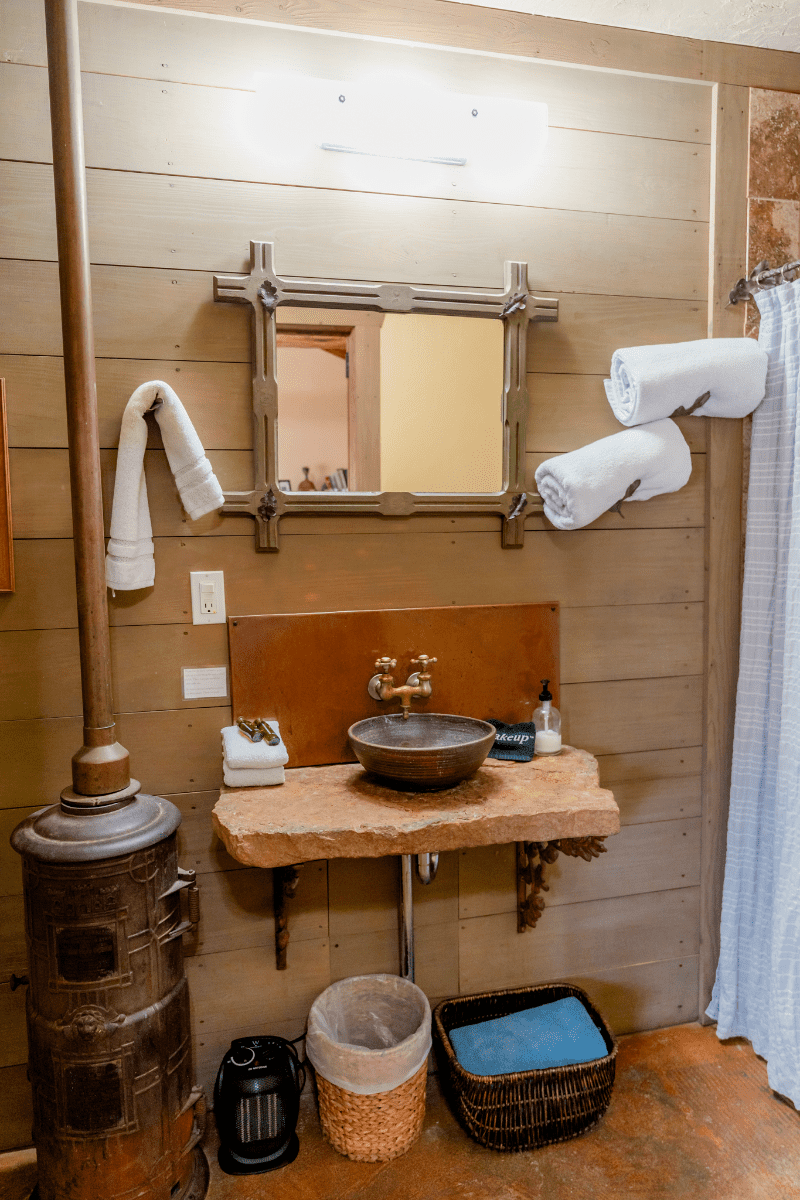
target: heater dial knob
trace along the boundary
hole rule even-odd
[[[241,1047],[231,1052],[230,1063],[238,1067],[245,1067],[250,1065],[255,1061],[256,1055],[254,1050],[250,1047]]]

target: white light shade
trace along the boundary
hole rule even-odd
[[[448,92],[436,86],[428,77],[388,73],[378,78],[346,82],[301,76],[262,77],[259,81],[260,107],[267,115],[276,109],[274,101],[280,95],[280,117],[265,127],[265,149],[270,158],[292,163],[319,150],[351,156],[350,172],[362,184],[379,183],[379,175],[397,171],[400,164],[422,179],[422,163],[428,171],[445,168],[466,172],[484,182],[521,182],[532,175],[547,142],[547,105],[541,102]]]

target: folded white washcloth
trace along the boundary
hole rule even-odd
[[[131,590],[152,586],[154,582],[154,567],[152,533],[144,471],[144,456],[147,439],[146,412],[153,407],[161,431],[165,452],[184,506],[190,518],[194,520],[222,506],[225,498],[197,435],[181,402],[171,387],[162,381],[151,381],[137,388],[128,401],[123,416],[118,450],[110,532],[106,561],[106,585],[116,590]]]
[[[236,725],[222,728],[223,756],[224,764],[228,770],[262,770],[284,766],[288,761],[288,754],[282,739],[275,746],[270,746],[265,738],[259,742],[253,742]],[[280,738],[280,731],[278,722],[271,718],[264,719]]]
[[[568,453],[548,459],[539,466],[535,474],[536,483],[544,504],[545,515],[557,528],[566,530],[580,528],[590,523],[622,500],[644,500],[659,494],[678,490],[686,484],[691,474],[691,455],[686,441],[674,421],[665,419],[614,434]]]
[[[630,347],[616,350],[612,356],[611,379],[604,381],[607,397],[617,419],[626,426],[635,426],[674,416],[687,415],[703,394],[710,391],[710,397],[691,413],[698,416],[741,418],[753,411],[764,397],[768,357],[762,347],[750,337],[709,339],[672,344]]]
[[[230,787],[273,786],[285,783],[285,772],[283,766],[260,770],[239,770],[231,769],[223,762],[223,776],[225,785]]]

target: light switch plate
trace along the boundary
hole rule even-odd
[[[224,573],[220,571],[192,571],[190,577],[193,625],[202,624],[225,623],[226,617],[224,586]]]

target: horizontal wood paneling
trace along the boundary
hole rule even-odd
[[[500,287],[503,261],[518,258],[528,262],[532,287],[573,292],[692,299],[705,298],[708,226],[702,219],[681,220],[568,209],[528,208],[372,193],[367,208],[360,193],[215,180],[96,170],[86,172],[94,263],[234,273],[246,269],[251,238],[275,241],[277,270],[285,275],[358,278],[421,283],[442,281]],[[25,200],[26,187],[41,193],[46,185],[47,167],[28,166],[25,173],[43,177],[21,184],[11,208],[22,212],[11,243],[0,241],[4,257],[52,259],[56,248],[46,234],[51,222],[48,213],[36,214]],[[336,227],[337,237],[319,243],[311,232],[326,222]],[[468,240],[472,250],[465,266],[463,247]],[[413,259],[407,251],[410,238],[415,242]],[[394,229],[393,238],[381,237],[386,228]]]
[[[286,537],[279,556],[262,555],[254,558],[252,538],[189,539],[159,538],[156,544],[156,571],[160,586],[152,595],[133,594],[128,600],[119,593],[110,605],[112,624],[184,621],[188,608],[188,569],[224,569],[229,614],[264,612],[266,597],[271,611],[324,611],[328,608],[396,607],[400,598],[397,581],[403,579],[403,597],[413,595],[415,607],[470,603],[535,603],[564,598],[572,607],[602,604],[692,602],[702,596],[702,533],[694,529],[528,533],[524,550],[511,556],[501,548],[498,534],[428,534],[392,539],[392,568],[388,571],[383,538],[338,534],[327,537]],[[435,574],[428,564],[437,562]]]
[[[528,377],[530,400],[530,417],[527,433],[527,449],[536,453],[552,454],[574,450],[595,440],[621,432],[625,427],[618,422],[607,400],[603,383],[604,375],[532,373]],[[697,418],[680,418],[677,422],[691,450],[698,452],[706,451],[707,420]],[[610,358],[606,365],[606,377],[610,368]]]
[[[18,854],[12,849],[9,839],[17,824],[32,814],[47,801],[27,807],[0,810],[0,896],[22,895],[22,861]]]
[[[230,723],[230,707],[124,714],[117,717],[117,736],[130,752],[133,774],[141,781],[143,791],[153,794],[166,794],[220,788],[222,782],[220,728]],[[5,768],[0,784],[0,808],[17,808],[23,805],[39,805],[57,802],[61,791],[70,783],[69,761],[82,742],[82,718],[70,717],[48,720],[0,722],[0,758]]]
[[[12,973],[21,976],[27,973],[27,956],[24,927],[24,912],[22,894],[0,897],[0,987],[8,987]]]
[[[181,866],[197,871],[198,875],[216,871],[242,870],[244,866],[227,854],[211,823],[211,812],[219,797],[219,789],[171,794],[166,797],[180,809],[182,821],[178,831],[178,850]]]
[[[702,671],[703,636],[703,605],[697,604],[618,606],[606,608],[564,609],[561,615],[561,684],[603,679],[655,678],[661,676],[697,675]]]
[[[182,699],[182,667],[228,666],[227,630],[225,625],[194,626],[166,625],[121,627],[114,630],[112,637],[112,686],[118,710],[130,712],[165,709],[218,707],[226,703],[226,698]],[[82,714],[77,630],[61,629],[0,633],[0,652],[8,685],[0,696],[0,720],[11,721]]]
[[[700,881],[700,817],[690,819],[672,820],[624,826],[617,836],[607,839],[607,852],[590,863],[560,855],[554,864],[546,870],[550,890],[547,900],[548,906],[561,904],[570,905],[618,896],[658,892],[666,894],[669,890],[698,885]]]
[[[270,938],[260,949],[251,947],[201,955],[187,959],[186,971],[189,982],[194,1026],[199,1036],[212,1031],[227,1032],[235,1023],[254,1032],[269,1032],[274,1023],[296,1019],[304,1023],[312,1002],[329,983],[329,944],[327,939],[299,941],[293,946],[290,941],[291,970],[281,971],[276,970],[274,940]]]
[[[233,0],[176,0],[166,22],[159,0],[142,0],[143,11],[130,19],[113,10],[103,19],[105,5],[83,5],[87,13],[81,24],[82,61],[88,70],[114,70],[117,44],[123,44],[126,73],[226,86],[241,85],[244,51],[254,51],[257,60],[285,63],[287,55],[298,60],[306,72],[327,75],[331,52],[313,30],[354,35],[358,38],[387,37],[423,43],[433,49],[406,51],[414,65],[432,56],[437,75],[442,71],[442,57],[432,48],[453,46],[510,58],[488,67],[504,85],[507,76],[498,69],[519,70],[514,58],[533,60],[542,77],[545,99],[552,91],[563,104],[570,100],[558,96],[562,63],[676,77],[642,99],[618,85],[620,120],[624,123],[627,106],[640,112],[641,128],[648,130],[660,120],[669,121],[658,110],[683,101],[678,80],[713,81],[790,91],[798,91],[795,53],[725,42],[699,40],[530,14],[474,8],[454,25],[450,6],[441,0],[383,3],[378,10],[366,0],[345,5],[339,0],[327,0],[300,14],[275,0],[250,0],[246,24],[235,19],[244,15]],[[6,0],[2,14],[8,27],[8,62],[41,63],[45,57],[40,13],[26,19],[25,0]],[[568,124],[591,123],[591,95],[598,87],[593,72],[592,93],[580,96],[564,119]],[[159,17],[164,23],[164,42],[153,48],[146,5],[159,4]],[[455,63],[449,85],[471,90],[470,58],[461,75]],[[305,30],[260,30],[253,21],[306,26]],[[364,67],[357,40],[346,47],[355,72]],[[233,19],[222,24],[196,20],[199,12]],[[379,60],[382,65],[398,62],[395,56]],[[667,128],[663,136],[676,136],[679,130]]]
[[[27,1078],[25,1064],[0,1068],[0,1151],[30,1145],[32,1140],[31,1133],[33,1120],[31,1090]]]
[[[675,959],[697,953],[699,888],[685,888],[546,908],[535,929],[518,935],[515,911],[461,921],[459,925],[460,991],[467,993],[524,985],[636,963]]]
[[[554,323],[533,323],[530,328],[528,342],[528,366],[530,371],[568,374],[585,373],[608,375],[612,353],[619,347],[700,339],[707,335],[707,305],[693,300],[673,300],[656,297],[615,295],[613,287],[608,286],[604,297],[589,295],[583,287],[575,294],[552,291],[545,293],[559,298],[559,321]],[[542,286],[534,273],[534,287]],[[600,407],[605,414],[608,405],[605,400]]]
[[[250,370],[246,363],[232,363],[100,358],[96,363],[100,447],[118,446],[122,413],[131,393],[142,383],[149,380],[163,380],[171,385],[181,398],[205,449],[249,450],[252,441]],[[6,378],[8,393],[9,446],[14,447],[67,447],[67,435],[63,359],[59,356],[1,354],[0,359],[0,377]],[[154,420],[150,435],[150,445],[156,447],[161,443]]]
[[[117,447],[122,413],[130,394],[146,379],[164,379],[179,393],[206,450],[249,450],[252,440],[250,373],[245,363],[205,363],[188,361],[97,359],[97,374],[100,446]],[[554,373],[533,370],[527,377],[531,403],[527,450],[550,454],[572,450],[593,440],[622,431],[605,397],[603,375]],[[0,374],[7,382],[9,442],[10,447],[67,447],[63,365],[59,356],[0,355]],[[706,451],[707,421],[699,418],[683,418],[677,421],[692,451]],[[536,368],[541,349],[538,329],[528,348]],[[667,338],[678,317],[665,312],[660,319]],[[158,448],[159,439],[154,421],[150,436],[150,448]],[[674,336],[700,332],[680,326]],[[609,343],[606,369],[610,364],[611,347]],[[599,357],[601,350],[592,351],[592,357]]]
[[[25,1011],[27,987],[22,984],[13,991],[5,981],[0,988],[0,1070],[9,1066],[18,1065],[27,1061],[27,1036]]]
[[[647,962],[570,977],[567,981],[584,988],[617,1036],[629,1033],[692,1021],[697,1017],[698,956],[688,956],[677,960]]]
[[[360,38],[332,37],[326,33],[237,22],[209,22],[191,15],[159,12],[159,38],[153,39],[152,14],[144,10],[83,3],[78,10],[83,71],[231,88],[253,87],[255,72],[284,71],[288,61],[307,74],[345,80],[380,70],[428,72],[448,89],[547,102],[550,126],[704,142],[711,140],[707,96],[704,87],[691,88],[673,81],[575,69],[561,65],[461,53]],[[47,62],[42,14],[27,11],[26,0],[5,0],[2,6],[5,61],[43,66]]]
[[[10,452],[14,531],[18,539],[72,537],[68,454],[67,450],[17,448]],[[190,520],[183,508],[163,451],[152,449],[145,453],[145,471],[155,536],[197,537],[209,534],[219,536],[247,535],[253,530],[251,518],[212,513],[198,520]],[[705,455],[693,455],[691,480],[683,489],[645,502],[625,504],[624,516],[615,513],[602,515],[590,527],[606,529],[692,527],[704,524]],[[209,450],[208,457],[224,491],[248,490],[252,485],[252,455],[247,450]],[[339,518],[336,526],[318,516],[314,532],[351,531],[355,533],[381,531],[395,522],[378,519]],[[106,534],[110,532],[116,458],[114,450],[102,450],[101,456]],[[534,471],[547,455],[527,454],[529,487],[535,489]],[[302,533],[309,518],[300,518],[281,525],[282,533]],[[477,531],[497,530],[497,518],[486,517],[472,524]],[[541,513],[530,516],[528,527],[548,530],[552,526]],[[446,523],[439,518],[438,525],[428,529],[443,529]],[[48,487],[42,487],[43,478],[48,479]],[[410,521],[404,528],[414,528]]]
[[[660,779],[636,780],[624,782],[615,782],[611,785],[615,799],[619,807],[622,824],[626,825],[701,816],[701,776],[699,775]]]
[[[644,750],[660,745],[666,747],[690,746],[696,742],[702,719],[702,693],[701,678],[696,676],[654,680],[632,680],[566,685],[561,688],[562,729],[565,741],[589,750],[595,754]]]
[[[237,305],[213,304],[211,280],[206,272],[141,270],[136,268],[99,266],[92,269],[93,317],[96,355],[101,358],[197,360],[227,362],[248,362],[249,355],[248,315]],[[57,264],[3,259],[0,263],[0,288],[7,301],[0,312],[0,343],[5,354],[60,355],[62,351]]]
[[[321,150],[311,141],[303,157],[288,161],[276,155],[264,125],[264,100],[260,94],[116,76],[83,74],[87,166],[91,169],[90,218],[103,212],[104,171],[140,173],[334,189],[353,192],[390,193],[398,191],[398,171],[387,173],[385,164],[364,164],[357,178],[347,157]],[[467,200],[549,208],[703,221],[708,220],[709,147],[695,143],[551,127],[544,157],[535,175],[498,180],[479,168],[429,165],[419,176],[414,193],[451,202]],[[19,228],[39,229],[41,250],[30,257],[52,257],[52,199],[37,183],[41,165],[51,162],[49,120],[41,126],[10,124],[0,135],[0,156],[9,161],[2,187],[2,202]],[[0,103],[11,90],[34,115],[43,113],[39,92],[48,88],[45,70],[0,63]],[[22,197],[39,196],[27,211]],[[159,128],[158,140],[147,135],[151,128]]]
[[[209,275],[202,271],[150,270],[100,265],[92,269],[93,306],[97,357],[106,358],[215,362],[249,362],[248,316],[243,306],[213,303]],[[559,299],[559,322],[532,325],[529,337],[529,366],[534,372],[599,374],[608,371],[612,353],[617,347],[654,342],[690,340],[706,336],[706,305],[698,301],[611,295],[611,276],[601,296],[588,295],[584,289],[573,295],[544,287],[534,279],[533,286]],[[0,312],[0,342],[6,355],[59,355],[61,351],[57,268],[54,263],[0,260],[0,286],[9,300]],[[474,285],[497,286],[500,259],[492,261],[488,277],[455,280]],[[237,269],[245,270],[246,241]]]
[[[388,930],[397,933],[397,918],[400,889],[399,861],[397,856],[369,860],[334,859],[329,862],[329,926],[332,945],[341,939],[359,934]],[[440,855],[438,872],[432,885],[422,885],[415,876],[413,881],[414,928],[456,922],[459,915],[458,900],[459,852],[445,852]]]
[[[601,786],[611,788],[620,783],[629,784],[661,779],[668,780],[698,775],[702,768],[702,746],[696,745],[677,749],[657,749],[643,752],[607,754],[598,757],[599,770]]]
[[[454,30],[452,9],[438,0],[387,0],[377,13],[367,0],[342,5],[341,0],[324,0],[303,16],[307,24],[318,28],[371,36],[377,35],[441,45],[457,44],[469,49],[602,66],[697,78],[701,68],[703,42],[637,31],[480,8],[471,9],[469,21],[461,18]],[[248,19],[295,25],[298,16],[292,11],[289,15],[277,0],[250,0]],[[178,0],[171,6],[177,10],[201,12],[235,19],[241,7],[228,0]],[[160,0],[142,0],[149,4]]]
[[[624,826],[620,833],[606,840],[606,852],[589,863],[562,855],[544,868],[548,892],[544,897],[546,907],[612,899],[617,896],[658,892],[698,885],[700,830],[697,817],[687,820],[670,820]],[[513,845],[498,847],[480,847],[459,852],[459,918],[466,919],[502,912],[516,912],[515,850]]]
[[[381,5],[379,20],[368,0],[343,5],[341,0],[326,0],[303,14],[305,23],[316,28],[378,36],[404,38],[436,45],[459,45],[467,49],[568,62],[691,79],[703,79],[796,91],[796,55],[790,52],[721,43],[521,13],[472,8],[469,21],[461,19],[454,30],[451,9],[439,0],[395,0]],[[288,14],[279,0],[251,0],[248,19],[295,24],[298,18],[294,11]],[[242,7],[230,0],[177,0],[173,8],[235,18]],[[144,5],[160,4],[160,0],[141,0]]]
[[[156,538],[155,551],[157,589],[119,594],[108,599],[111,625],[186,623],[190,613],[189,570],[224,570],[228,613],[291,612],[397,607],[401,596],[414,595],[414,606],[559,601],[571,607],[694,602],[702,598],[703,560],[702,530],[609,530],[527,533],[525,549],[511,555],[500,547],[499,533],[420,534],[392,536],[392,525],[387,522],[385,536],[391,537],[391,570],[388,566],[383,537],[338,534],[328,537],[285,537],[279,556],[254,555],[251,537]],[[15,544],[18,580],[16,594],[0,597],[0,629],[36,629],[76,624],[71,542],[18,540]],[[439,564],[435,574],[428,569],[431,562]]]
[[[201,920],[196,930],[184,936],[184,953],[186,957],[212,954],[250,948],[259,953],[274,952],[273,872],[254,868],[242,870],[213,872],[203,876],[200,883]],[[303,863],[296,893],[288,905],[291,945],[327,938],[328,932],[327,891],[327,864],[323,862]]]
[[[642,749],[660,742],[666,746],[691,745],[699,724],[700,700],[695,676],[657,681],[637,680],[563,685],[561,700],[566,741],[600,753],[611,743],[617,751]],[[160,794],[208,790],[221,785],[220,728],[231,721],[228,707],[204,708],[121,714],[118,718],[118,736],[131,753],[131,760],[145,791]],[[68,781],[66,765],[80,743],[81,721],[77,716],[43,720],[0,721],[0,756],[7,767],[0,796],[0,807],[9,808],[55,802]],[[658,693],[658,704],[653,706],[653,692]]]

